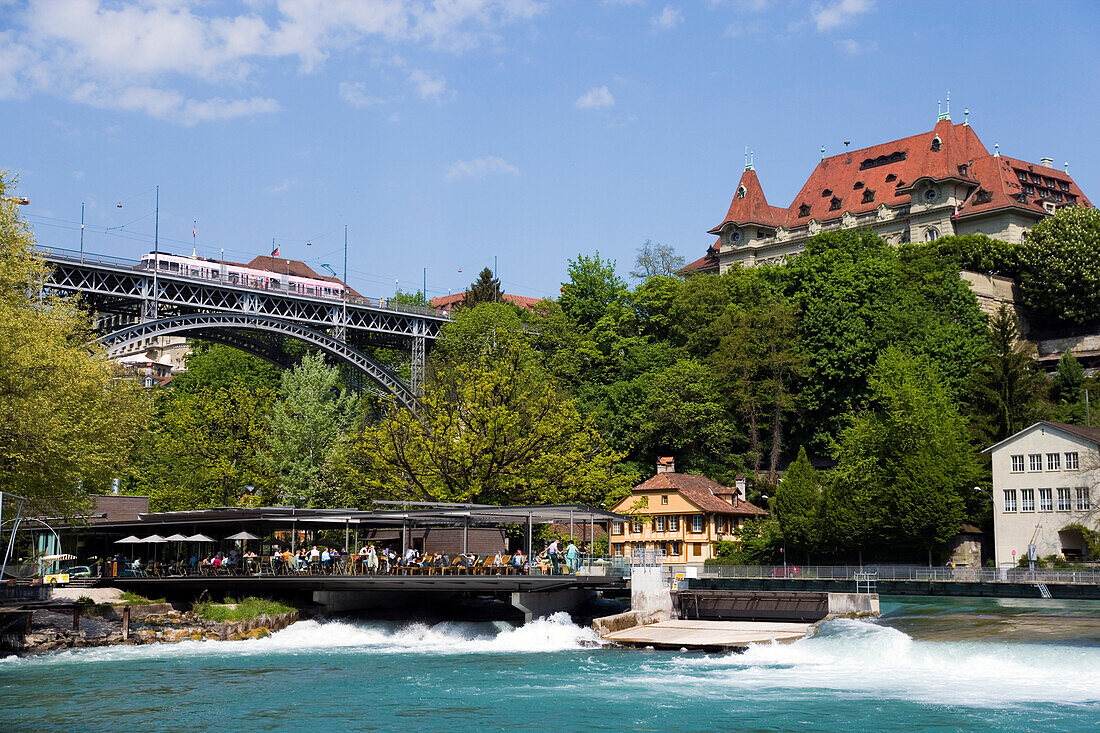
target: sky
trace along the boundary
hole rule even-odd
[[[158,185],[160,249],[244,261],[279,246],[280,255],[342,270],[344,226],[348,232],[348,282],[366,296],[418,290],[425,279],[429,298],[465,289],[483,267],[496,267],[506,293],[556,297],[571,258],[600,252],[628,279],[638,249],[647,239],[670,245],[689,262],[705,253],[737,187],[747,146],[770,204],[787,207],[815,166],[822,146],[834,154],[850,139],[854,149],[930,130],[949,92],[953,121],[968,118],[987,148],[1034,162],[1047,155],[1070,171],[1090,199],[1100,199],[1100,2],[893,2],[882,0],[280,0],[213,1],[0,0],[0,167],[14,174],[30,204],[21,208],[43,246],[78,249],[83,203],[85,251],[135,259],[152,248]]]

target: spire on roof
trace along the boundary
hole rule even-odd
[[[753,162],[750,157],[751,153],[748,147],[746,145],[745,152],[745,170],[747,171],[754,170]]]
[[[968,115],[969,117],[969,110],[968,108],[964,108],[964,121],[963,125],[965,126],[969,126]]]
[[[821,160],[824,160],[826,148],[823,144],[820,149],[821,156]]]
[[[937,121],[950,121],[950,115],[949,111],[950,105],[950,94],[948,91],[947,95],[946,110],[941,104],[941,102],[937,101],[938,113]]]
[[[995,152],[993,157],[1000,157],[999,152],[999,143],[995,143]]]

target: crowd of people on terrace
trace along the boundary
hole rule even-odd
[[[220,551],[201,557],[197,553],[179,557],[173,561],[150,561],[146,563],[139,558],[130,561],[130,573],[141,576],[302,574],[307,575],[444,574],[575,574],[580,567],[581,557],[588,554],[587,544],[578,547],[572,540],[564,547],[555,539],[531,559],[520,549],[510,555],[506,550],[482,556],[469,551],[452,555],[442,552],[426,552],[410,547],[400,554],[391,547],[365,543],[357,553],[349,553],[347,549],[315,545],[305,548],[276,550],[270,555],[262,556],[251,551],[239,552],[234,548],[226,552]],[[124,569],[126,560],[116,557],[119,572]]]

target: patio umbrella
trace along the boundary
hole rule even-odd
[[[187,538],[181,534],[177,533],[164,538],[169,542],[178,543],[187,541]],[[178,558],[178,549],[177,551],[177,560]]]
[[[258,540],[262,538],[246,531],[242,531],[240,532],[225,538],[231,540]]]
[[[216,541],[214,539],[202,534],[195,534],[184,539],[189,542],[205,542],[212,543]]]
[[[156,545],[156,544],[167,543],[167,539],[157,534],[153,534],[140,540],[143,543],[148,543]],[[156,549],[154,546],[154,562],[156,559]]]
[[[115,542],[114,544],[128,544],[132,545],[143,542],[142,540],[134,535],[131,535],[126,537]],[[131,559],[133,559],[133,547],[131,547]]]

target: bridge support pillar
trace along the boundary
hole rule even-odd
[[[595,596],[595,592],[583,589],[570,588],[560,590],[536,592],[512,592],[511,597],[511,605],[523,614],[525,622],[529,622],[537,618],[543,618],[562,611],[569,613],[573,612],[589,599]]]

